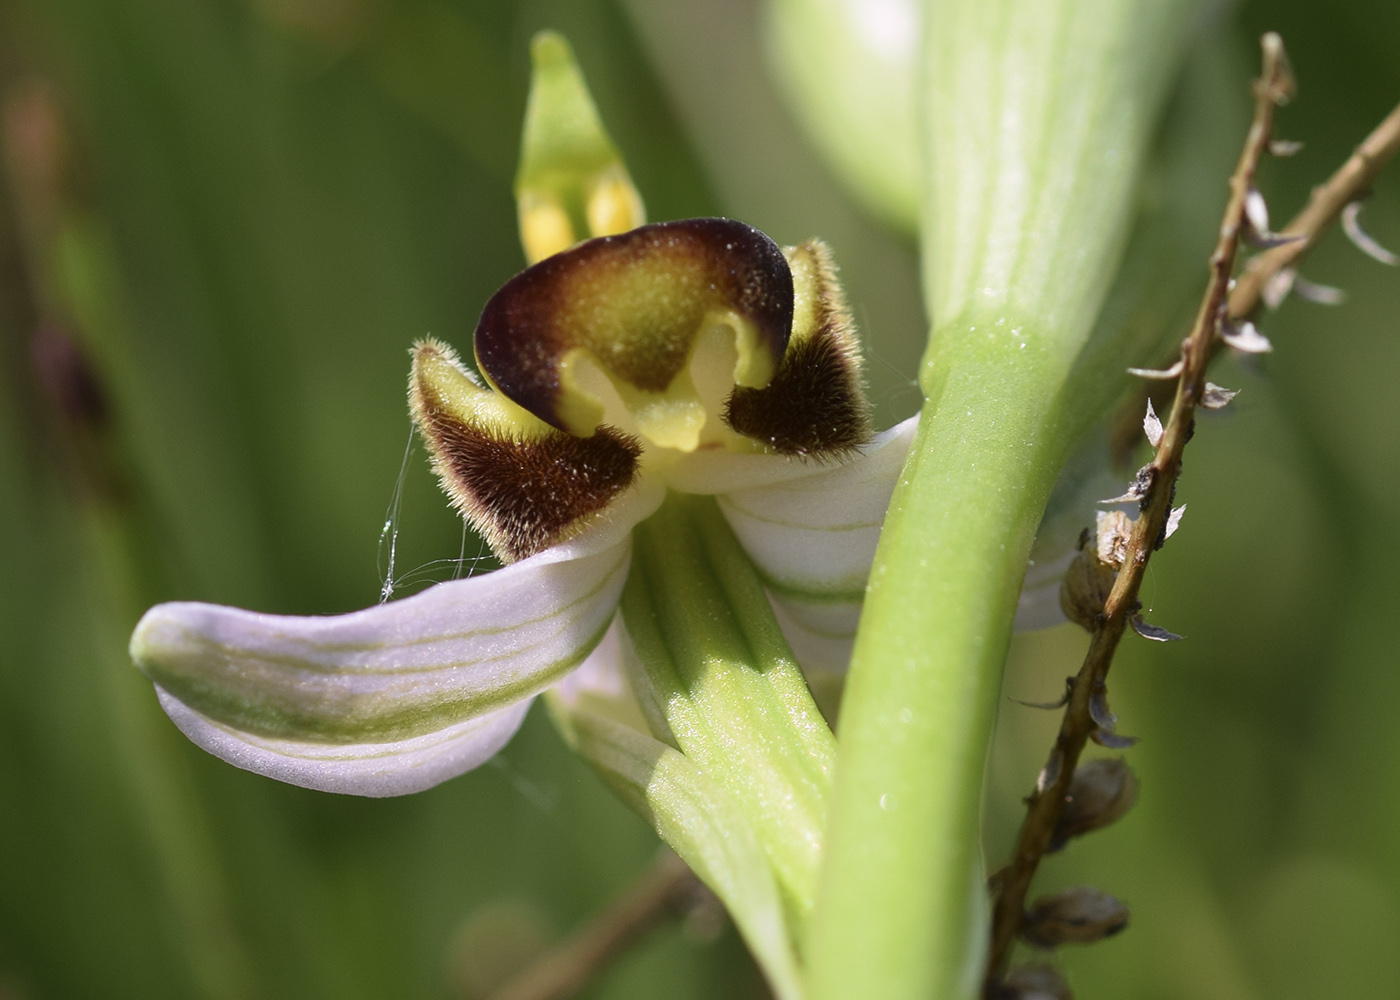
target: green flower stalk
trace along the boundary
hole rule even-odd
[[[836,784],[823,885],[811,934],[812,997],[972,997],[978,989],[986,923],[977,824],[982,771],[1015,604],[1037,523],[1069,446],[1066,414],[1079,387],[1068,378],[1108,288],[1130,219],[1132,189],[1193,10],[1191,4],[1128,3],[953,2],[928,7],[920,91],[925,160],[921,236],[925,293],[934,319],[920,380],[927,397],[914,446],[886,521],[868,591],[843,709]]]

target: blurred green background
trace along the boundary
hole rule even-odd
[[[869,350],[868,375],[881,426],[912,412],[923,323],[912,244],[864,217],[807,146],[768,80],[753,0],[670,5],[634,0],[8,0],[0,5],[0,64],[7,180],[0,222],[0,997],[478,997],[510,953],[567,933],[649,864],[656,840],[561,744],[539,711],[495,763],[419,796],[376,802],[311,793],[244,773],[206,756],[174,732],[124,653],[130,627],[149,603],[179,596],[298,614],[343,611],[373,603],[383,582],[382,530],[410,431],[404,400],[408,345],[428,333],[467,349],[477,313],[495,287],[522,266],[510,189],[533,31],[554,26],[568,35],[655,220],[719,212],[748,220],[785,243],[820,234],[832,244]],[[1144,786],[1140,805],[1121,823],[1048,862],[1039,889],[1083,881],[1121,895],[1135,911],[1128,933],[1063,958],[1081,998],[1388,998],[1400,986],[1400,676],[1390,638],[1400,556],[1400,277],[1332,237],[1307,267],[1310,278],[1346,287],[1350,301],[1334,310],[1292,301],[1264,324],[1278,351],[1250,370],[1225,366],[1214,379],[1246,390],[1229,414],[1202,422],[1181,488],[1191,511],[1143,590],[1154,619],[1191,640],[1164,647],[1130,643],[1114,672],[1113,700]],[[1296,0],[1215,13],[1241,74],[1217,95],[1244,110],[1258,32],[1283,32],[1302,85],[1280,128],[1307,148],[1263,177],[1276,217],[1286,217],[1400,97],[1400,9],[1388,0],[1334,4]],[[764,990],[732,931],[715,938],[674,926],[651,937],[589,989],[594,997],[760,997]],[[450,574],[459,550],[476,557],[415,449],[404,482],[395,571],[403,593]],[[1006,702],[988,775],[988,861],[1006,856],[1023,795],[1048,748],[1054,717]],[[1030,701],[1054,697],[1085,643],[1069,626],[1017,639],[1005,691]],[[1365,216],[1381,242],[1400,245],[1400,177],[1384,176]],[[1199,185],[1210,214],[1224,201],[1224,173]]]

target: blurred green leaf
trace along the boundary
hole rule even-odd
[[[565,31],[654,218],[731,213],[789,242],[817,234],[831,241],[873,360],[869,368],[883,425],[913,409],[910,381],[924,332],[911,251],[853,208],[790,123],[762,73],[754,7],[743,3],[681,5],[443,0],[13,0],[0,11],[0,80],[7,89],[37,75],[53,83],[72,135],[74,198],[52,272],[114,413],[107,448],[130,488],[125,504],[98,507],[74,489],[64,430],[34,378],[14,254],[0,253],[0,962],[0,990],[30,996],[446,997],[457,932],[487,903],[524,899],[561,931],[575,926],[650,860],[655,839],[535,715],[498,763],[409,801],[360,803],[278,786],[207,758],[173,733],[123,652],[130,627],[145,604],[177,595],[308,614],[361,607],[378,592],[377,545],[410,429],[403,398],[410,342],[429,333],[466,348],[480,305],[521,264],[510,189],[528,80],[527,39],[540,27]],[[1135,643],[1115,670],[1112,697],[1144,787],[1134,812],[1051,860],[1043,888],[1088,881],[1128,901],[1135,923],[1112,941],[1065,955],[1076,994],[1088,998],[1390,996],[1396,973],[1388,946],[1400,907],[1400,680],[1387,624],[1398,601],[1400,462],[1397,458],[1400,281],[1333,236],[1305,272],[1351,293],[1336,310],[1291,301],[1262,324],[1279,349],[1254,372],[1223,369],[1214,380],[1246,390],[1224,416],[1202,420],[1181,487],[1192,513],[1155,564],[1146,595],[1156,620],[1190,638],[1166,649]],[[1215,31],[1248,67],[1261,29],[1283,32],[1302,85],[1280,125],[1305,151],[1270,166],[1261,183],[1276,217],[1287,216],[1400,96],[1395,5],[1384,1],[1249,3]],[[668,931],[596,984],[593,997],[756,996],[763,987],[733,933],[709,947]],[[402,584],[449,575],[464,540],[418,452],[405,475],[397,565]],[[1045,716],[1007,704],[987,790],[988,857],[1003,855],[1017,806],[1049,746]],[[1008,695],[1053,698],[1082,641],[1069,630],[1025,639],[1007,677]],[[1381,241],[1400,246],[1400,182],[1392,169],[1365,211]],[[1224,201],[1224,178],[1204,171],[1182,182],[1207,217]],[[1199,75],[1222,109],[1245,101],[1244,80]],[[1202,129],[1184,127],[1173,143],[1209,142]]]

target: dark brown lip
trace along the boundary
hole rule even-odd
[[[705,311],[725,307],[752,321],[776,366],[786,349],[791,332],[794,294],[790,269],[779,247],[762,232],[743,223],[723,218],[701,218],[646,225],[620,235],[593,239],[541,261],[512,278],[488,301],[476,328],[474,344],[478,365],[508,398],[559,429],[567,430],[559,415],[560,382],[557,364],[571,348],[589,348],[602,366],[616,377],[646,391],[663,392],[683,367]]]

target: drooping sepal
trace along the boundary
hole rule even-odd
[[[816,239],[784,251],[793,276],[794,304],[791,338],[773,379],[766,386],[755,388],[737,387],[726,403],[725,420],[731,428],[781,454],[819,457],[847,455],[871,437],[870,411],[862,382],[860,352],[853,323],[827,246]]]
[[[591,240],[537,263],[506,283],[486,305],[474,336],[478,367],[505,396],[546,423],[580,437],[592,436],[605,419],[658,445],[688,451],[696,449],[711,413],[735,385],[758,388],[769,384],[788,345],[794,308],[792,273],[780,249],[763,232],[728,219],[693,219],[644,226],[621,235]],[[718,332],[719,359],[698,372],[692,361]]]
[[[146,612],[133,634],[129,648],[133,661],[157,687],[165,711],[197,744],[238,766],[291,783],[322,790],[377,796],[415,792],[481,763],[502,746],[518,726],[530,698],[584,661],[610,625],[630,561],[630,528],[652,508],[639,501],[613,523],[599,524],[581,537],[488,575],[440,584],[409,598],[345,615],[322,617],[280,616],[194,602],[163,603]]]
[[[515,184],[521,240],[528,260],[532,264],[561,251],[586,238],[623,233],[646,221],[642,202],[619,153],[603,125],[567,41],[555,32],[541,32],[535,36],[531,48],[533,72],[523,134],[520,165]]]
[[[158,702],[178,729],[199,748],[237,767],[290,784],[319,791],[382,798],[420,792],[483,764],[501,750],[518,730],[531,704],[531,698],[436,731],[401,740],[347,744],[328,743],[312,740],[271,737],[239,729],[198,712],[157,685]]]
[[[635,439],[605,426],[589,438],[579,438],[557,430],[477,382],[450,347],[431,340],[415,345],[409,395],[413,418],[432,456],[433,466],[453,504],[501,558],[511,561],[525,558],[574,534],[634,483],[641,449]]]

